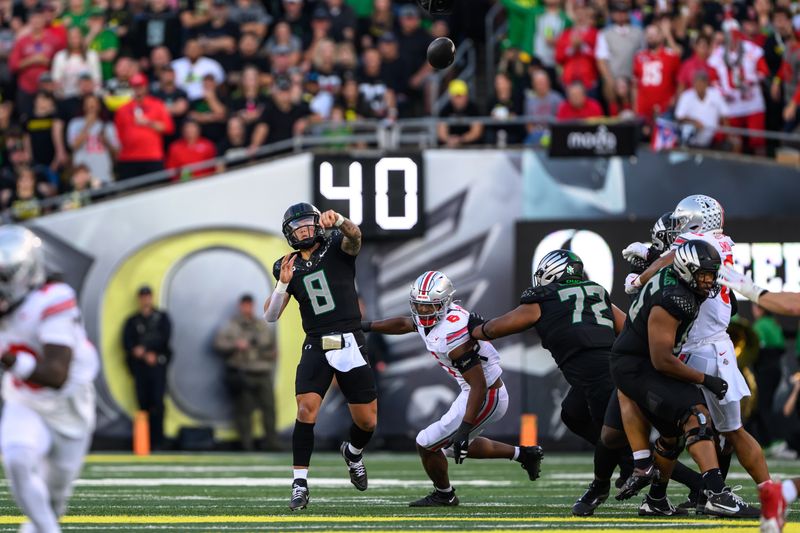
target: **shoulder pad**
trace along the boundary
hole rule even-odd
[[[693,320],[696,316],[699,310],[699,303],[697,298],[689,289],[679,284],[666,286],[662,291],[662,307],[674,317],[679,320]]]
[[[529,304],[538,303],[548,299],[552,296],[553,292],[550,285],[545,285],[547,286],[530,287],[523,292],[520,298],[520,304]]]
[[[46,318],[70,309],[77,307],[77,297],[75,291],[68,285],[64,283],[58,282],[44,285],[36,292],[41,302],[41,318]]]

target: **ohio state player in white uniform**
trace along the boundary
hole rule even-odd
[[[728,456],[731,444],[742,465],[758,485],[770,479],[767,465],[760,446],[742,425],[740,399],[751,394],[747,384],[738,368],[733,344],[727,332],[732,312],[732,294],[725,286],[719,294],[704,301],[682,348],[680,358],[689,366],[705,373],[720,377],[728,383],[728,391],[721,401],[700,387],[704,394],[714,426],[725,437]],[[734,245],[732,239],[723,234],[724,212],[720,204],[713,198],[702,195],[692,195],[681,201],[673,212],[672,218],[673,226],[672,234],[680,232],[672,244],[673,250],[686,240],[701,239],[713,245],[720,254],[724,265],[733,265],[732,249]],[[672,262],[674,253],[670,252],[655,262],[632,284],[640,286],[662,267]]]
[[[409,504],[413,506],[450,506],[458,504],[458,499],[449,481],[446,458],[443,450],[451,448],[456,463],[460,464],[466,458],[504,458],[520,462],[532,481],[538,477],[540,463],[543,455],[540,447],[515,447],[479,436],[488,425],[501,419],[508,408],[508,394],[501,378],[502,370],[499,363],[499,354],[489,342],[471,340],[468,327],[469,313],[453,302],[454,288],[447,276],[437,271],[428,271],[419,276],[412,286],[410,298],[412,317],[401,317],[362,323],[362,330],[388,334],[403,334],[417,331],[428,349],[442,369],[458,382],[461,391],[448,411],[438,420],[419,432],[416,441],[423,465],[434,486],[432,494]]]
[[[82,325],[75,292],[64,283],[44,283],[44,272],[39,239],[27,229],[17,226],[0,226],[0,321],[0,360],[5,370],[2,380],[3,409],[0,419],[0,445],[5,472],[16,502],[29,521],[22,526],[22,531],[48,533],[60,531],[57,518],[65,513],[73,482],[78,475],[90,443],[95,421],[95,395],[93,383],[99,367],[97,352],[87,338]]]

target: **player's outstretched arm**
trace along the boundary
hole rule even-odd
[[[324,228],[337,227],[342,233],[344,237],[340,248],[346,253],[350,255],[355,256],[359,253],[362,241],[362,235],[359,227],[354,223],[340,214],[332,210],[323,212],[320,218],[320,223]]]
[[[268,322],[275,322],[278,320],[289,301],[289,295],[287,292],[288,286],[293,276],[293,266],[297,255],[290,253],[283,257],[281,261],[279,277],[278,281],[270,297],[265,301],[264,308],[264,319]]]
[[[639,276],[637,284],[639,288],[648,282],[658,271],[672,263],[675,255],[675,251],[670,251],[670,252],[657,259]]]
[[[537,303],[530,304],[522,304],[513,310],[506,313],[498,317],[481,322],[474,321],[471,315],[470,324],[470,334],[473,339],[480,340],[492,340],[498,338],[503,337],[524,331],[535,325],[541,316],[541,306]]]
[[[627,317],[626,313],[616,306],[617,305],[611,304],[614,321],[614,326],[615,334],[619,335],[624,327],[625,322]]]
[[[774,313],[787,316],[800,316],[800,293],[782,292],[776,293],[770,292],[756,285],[750,277],[740,273],[724,264],[720,269],[719,278],[720,283],[741,294],[765,309]]]
[[[362,330],[365,332],[373,332],[392,335],[399,335],[409,333],[416,331],[413,321],[410,317],[396,317],[375,321],[366,321],[362,322]]]
[[[49,344],[45,344],[42,359],[36,359],[32,354],[25,352],[5,352],[0,357],[0,361],[5,369],[17,378],[42,386],[57,389],[61,388],[67,380],[72,356],[72,349],[68,346]]]
[[[448,355],[470,388],[464,415],[461,423],[453,438],[454,452],[456,463],[461,464],[466,457],[469,445],[469,434],[474,426],[487,392],[488,388],[483,371],[480,358],[477,352],[478,345],[475,341],[471,340],[450,351]]]

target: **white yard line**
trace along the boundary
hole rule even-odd
[[[118,478],[84,479],[77,480],[75,484],[81,487],[145,487],[168,486],[214,486],[237,487],[286,487],[288,482],[286,478],[265,478],[231,477],[217,478],[212,477],[208,478]],[[430,487],[429,480],[369,479],[369,483],[372,488],[411,487]],[[472,480],[458,482],[459,486],[488,487],[511,486],[514,482],[499,480]],[[312,478],[313,485],[319,487],[347,487],[351,485],[349,479],[343,478]]]

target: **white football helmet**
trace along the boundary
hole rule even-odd
[[[45,282],[45,271],[40,239],[31,231],[21,226],[13,225],[0,226],[0,314],[6,313],[14,306],[24,299],[27,294],[41,285]]]
[[[671,216],[671,225],[669,235],[673,239],[684,232],[704,233],[722,229],[724,222],[724,211],[720,203],[713,198],[705,195],[692,195],[685,198],[678,203]]]
[[[412,285],[409,298],[413,321],[417,326],[432,327],[446,316],[448,310],[453,301],[455,289],[448,277],[439,271],[427,271],[418,277]],[[429,306],[428,310],[423,309],[421,313],[420,306]]]

